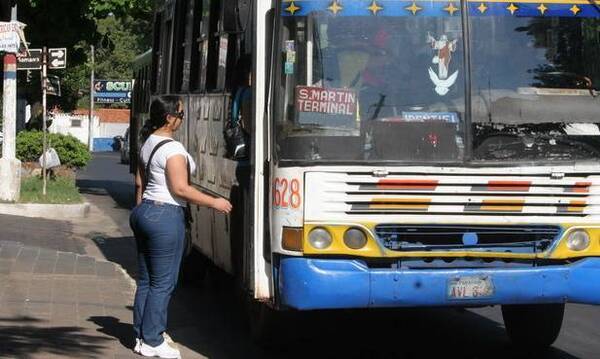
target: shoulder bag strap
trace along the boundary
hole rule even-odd
[[[149,182],[150,174],[150,165],[153,158],[158,149],[164,145],[174,141],[171,139],[167,139],[158,143],[153,149],[151,153],[145,168],[145,171],[143,175],[143,184],[142,191],[146,191],[145,190]],[[144,161],[140,161],[141,164]]]

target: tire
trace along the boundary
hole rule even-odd
[[[507,333],[513,344],[519,348],[528,352],[541,352],[547,350],[554,342],[557,338],[561,329],[564,313],[565,304],[539,304],[537,305],[506,305],[502,306],[502,313]]]

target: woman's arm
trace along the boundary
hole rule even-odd
[[[143,190],[142,181],[142,171],[138,166],[135,177],[135,195],[136,205],[140,205],[142,201]]]
[[[184,155],[175,155],[167,160],[166,171],[167,184],[171,193],[191,203],[213,208],[223,213],[229,213],[233,206],[226,199],[213,197],[205,194],[197,190],[192,186],[188,184],[187,163]]]

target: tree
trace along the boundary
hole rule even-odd
[[[52,74],[60,76],[63,96],[59,98],[49,97],[49,108],[56,104],[66,111],[71,110],[83,103],[89,90],[90,58],[90,45],[95,44],[99,49],[96,57],[98,78],[131,78],[130,64],[134,57],[150,47],[151,22],[153,0],[27,0],[19,2],[19,21],[28,25],[25,31],[31,48],[50,47],[66,47],[68,51],[68,67],[64,70],[53,70]],[[21,75],[19,87],[21,94],[27,97],[32,104],[41,99],[39,75],[35,74],[29,82]]]

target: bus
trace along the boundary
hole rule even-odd
[[[269,334],[281,312],[369,308],[501,306],[507,332],[515,344],[537,349],[551,346],[560,332],[566,303],[600,304],[600,110],[600,10],[587,0],[496,1],[298,0],[173,0],[156,2],[153,44],[148,88],[138,85],[134,97],[147,112],[148,98],[166,94],[179,94],[186,105],[185,125],[179,136],[199,166],[191,182],[202,191],[231,200],[235,209],[229,217],[206,208],[194,207],[189,239],[194,251],[232,276],[247,295],[255,335]],[[235,111],[244,100],[235,95],[245,86],[250,90],[243,128],[247,135],[247,157],[235,159],[228,147],[227,129],[240,125]]]

